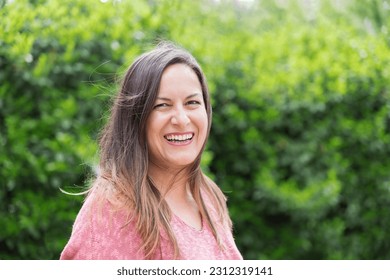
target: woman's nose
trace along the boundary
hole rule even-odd
[[[171,123],[175,125],[183,126],[183,127],[189,124],[190,122],[190,120],[188,116],[186,110],[185,112],[184,108],[179,108],[175,110],[173,115],[171,119]]]

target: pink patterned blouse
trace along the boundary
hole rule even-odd
[[[111,211],[111,205],[107,201],[100,210],[94,203],[93,195],[88,196],[79,213],[75,221],[70,239],[61,254],[60,259],[117,260],[123,260],[128,259],[139,260],[144,259],[144,255],[140,249],[141,239],[135,229],[135,224],[131,223],[125,226],[126,218],[126,214]],[[219,234],[225,245],[225,249],[221,250],[216,241],[209,226],[204,222],[201,230],[195,229],[188,225],[178,217],[174,215],[171,221],[171,226],[177,240],[180,251],[180,258],[190,260],[236,260],[243,259],[236,246],[230,229],[217,225],[220,230]],[[153,258],[158,259],[169,260],[174,258],[174,251],[166,235],[162,234],[160,249]],[[205,201],[208,210],[212,212],[211,217],[215,215],[214,208]]]

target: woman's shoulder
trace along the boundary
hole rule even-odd
[[[75,220],[73,227],[71,236],[61,255],[61,259],[138,259],[143,257],[139,250],[141,241],[136,231],[136,226],[130,210],[126,209],[110,197],[104,192],[92,188],[88,194]]]
[[[205,208],[213,222],[222,225],[227,228],[231,228],[231,222],[228,211],[226,202],[228,200],[222,191],[214,181],[205,175],[204,176],[203,183],[200,190],[201,195]]]

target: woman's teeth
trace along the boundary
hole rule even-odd
[[[193,138],[193,134],[191,132],[190,134],[178,135],[169,135],[165,136],[166,139],[171,142],[176,141],[187,141],[192,139]]]

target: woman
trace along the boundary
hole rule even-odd
[[[100,170],[76,219],[70,240],[61,255],[61,259],[242,259],[232,237],[231,222],[228,213],[224,195],[214,182],[204,175],[200,168],[201,155],[204,150],[211,126],[211,105],[205,77],[198,63],[188,52],[169,43],[161,43],[154,50],[139,56],[127,71],[120,90],[114,102],[109,120],[100,137]]]

